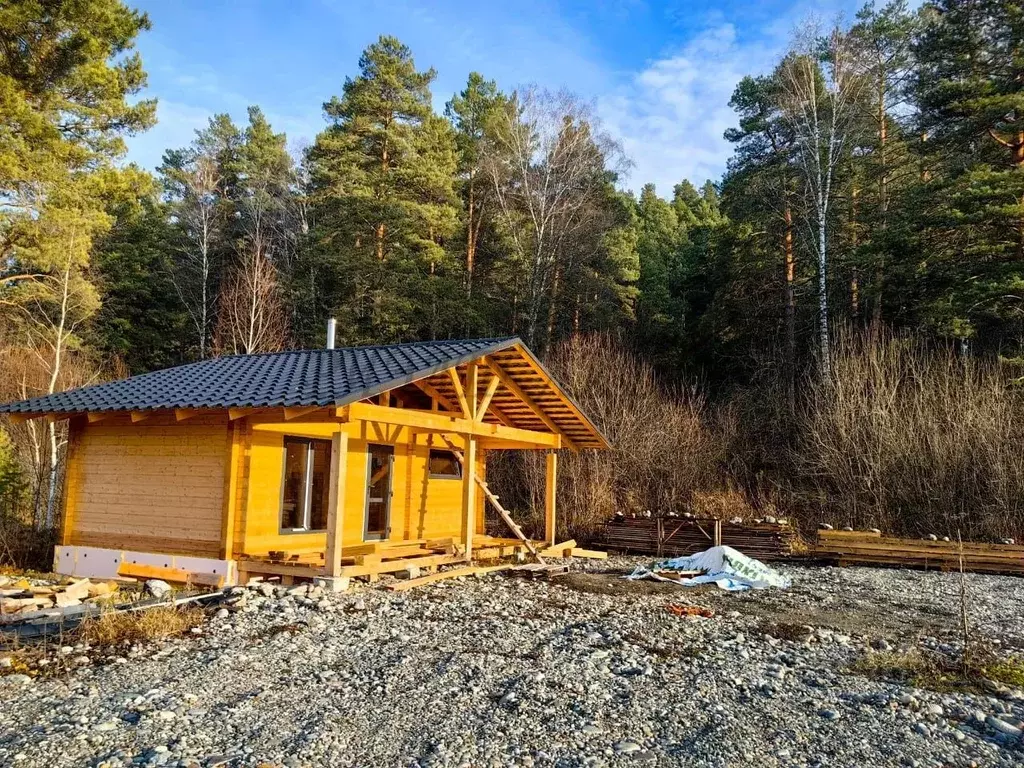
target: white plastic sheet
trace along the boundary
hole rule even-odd
[[[729,547],[717,546],[693,555],[676,558],[660,562],[648,567],[638,566],[626,579],[648,579],[667,581],[685,586],[694,586],[713,583],[723,590],[740,591],[773,587],[786,588],[790,586],[790,580],[757,560]],[[659,575],[657,571],[703,571],[699,576],[677,579]]]

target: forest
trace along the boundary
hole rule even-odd
[[[720,180],[680,180],[672,190],[625,187],[630,161],[591,103],[570,92],[496,81],[472,71],[458,94],[432,92],[436,72],[393,36],[371,41],[334,94],[324,94],[322,131],[298,149],[253,105],[242,123],[216,113],[188,146],[168,147],[154,174],[126,161],[126,137],[151,128],[157,111],[135,43],[151,21],[119,0],[83,3],[15,0],[0,5],[0,400],[13,400],[221,355],[323,346],[326,318],[338,318],[339,345],[517,334],[553,368],[616,445],[610,454],[567,457],[561,483],[569,532],[585,537],[614,512],[691,511],[727,516],[787,516],[811,528],[819,522],[988,538],[1024,536],[1024,420],[1020,390],[1024,296],[1024,86],[1024,5],[1004,0],[933,0],[912,11],[904,0],[866,5],[849,24],[802,23],[772,71],[747,76],[735,85],[729,166]],[[59,520],[65,436],[59,423],[0,423],[0,561],[37,557]],[[528,519],[543,482],[530,456],[509,456],[494,469],[499,486],[525,465],[533,487],[503,490]]]

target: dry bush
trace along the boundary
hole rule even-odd
[[[959,357],[950,351],[929,350],[912,338],[888,336],[876,338],[847,334],[838,339],[831,382],[813,381],[797,438],[796,463],[801,490],[796,503],[805,515],[856,528],[877,527],[887,532],[915,535],[930,533],[976,539],[1024,535],[1024,417],[1021,394],[1007,384],[997,364]]]
[[[193,606],[178,607],[172,606],[158,606],[136,611],[109,611],[83,621],[78,630],[82,641],[94,647],[110,647],[163,639],[179,636],[202,624],[205,616],[201,608]]]
[[[546,361],[549,369],[599,427],[612,445],[612,450],[560,453],[558,492],[559,508],[559,536],[585,539],[618,511],[631,512],[650,510],[655,513],[688,509],[696,491],[706,492],[723,489],[718,468],[722,456],[721,445],[705,422],[708,415],[704,400],[697,393],[672,391],[662,383],[651,366],[633,356],[608,335],[577,336],[556,347]],[[488,475],[492,484],[531,512],[528,521],[535,532],[543,532],[544,462],[542,454],[526,452],[518,456],[490,456]],[[516,493],[523,485],[525,472],[527,494]]]

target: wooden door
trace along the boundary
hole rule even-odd
[[[389,539],[394,459],[394,447],[389,445],[369,444],[367,448],[367,477],[364,530],[364,541]]]

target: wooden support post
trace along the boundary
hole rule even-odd
[[[225,560],[233,560],[233,549],[235,533],[235,518],[236,504],[241,468],[242,442],[240,433],[244,426],[237,422],[229,422],[228,429],[226,466],[225,470],[224,501],[222,528],[221,558]]]
[[[469,409],[468,419],[475,420],[477,412],[478,396],[478,367],[476,362],[470,362],[467,366],[465,391],[465,395]]]
[[[332,443],[330,481],[328,504],[326,558],[325,569],[326,575],[333,578],[340,576],[343,544],[343,529],[348,440],[348,433],[343,428],[333,435]]]
[[[476,519],[476,462],[477,440],[472,436],[467,434],[463,466],[463,503],[465,522],[464,554],[467,561],[472,561],[472,545]]]
[[[557,453],[550,451],[546,456],[545,516],[545,540],[550,547],[556,543],[556,502],[557,480]]]

